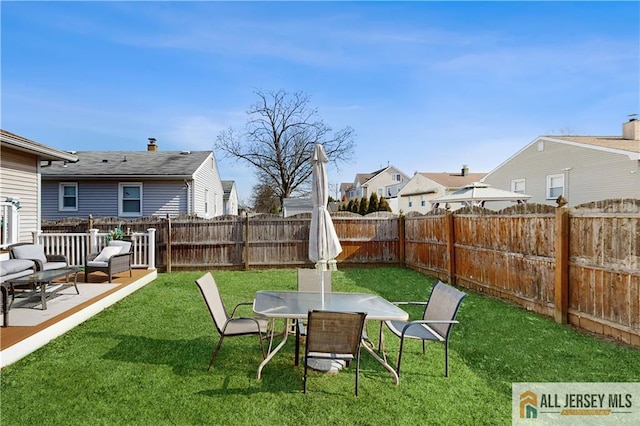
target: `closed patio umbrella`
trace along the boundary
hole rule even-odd
[[[326,164],[328,160],[324,147],[320,144],[316,144],[311,159],[313,165],[312,178],[312,198],[313,206],[310,229],[309,240],[309,259],[314,262],[318,271],[323,271],[329,269],[329,265],[335,266],[335,258],[343,251],[334,227],[331,217],[327,208],[328,200],[328,180],[326,170]],[[320,290],[322,301],[324,304],[324,274],[319,272]]]

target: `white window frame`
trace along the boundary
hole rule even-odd
[[[408,198],[408,207],[412,207],[413,201],[412,203],[412,198],[410,195]]]
[[[555,174],[551,175],[547,175],[546,182],[546,200],[553,200],[557,199],[559,195],[564,195],[565,191],[565,178],[564,174]],[[556,189],[561,187],[561,194],[552,194],[552,190]],[[560,186],[552,186],[552,184],[557,178],[561,182]]]
[[[423,195],[421,195],[420,203],[421,207],[425,207],[426,205],[426,197]]]
[[[209,197],[210,197],[208,188],[205,188],[204,191],[204,212],[207,217],[209,214],[209,204],[210,200]]]
[[[525,179],[515,179],[511,180],[511,191],[517,193],[522,194],[526,194],[526,190]],[[518,189],[520,185],[522,189]]]
[[[59,211],[78,211],[78,182],[61,182],[59,185]],[[75,197],[74,195],[75,202],[75,206],[71,207],[65,206],[64,199],[71,196],[66,196],[64,191],[65,187],[74,187],[75,191]]]
[[[140,182],[120,182],[118,190],[118,213],[120,217],[139,217],[143,216],[143,184]],[[123,192],[125,187],[138,187],[140,195],[139,198],[139,212],[123,212],[124,200],[124,194]]]

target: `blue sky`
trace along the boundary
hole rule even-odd
[[[620,135],[628,114],[640,113],[640,2],[176,2],[54,2],[1,2],[1,128],[62,150],[145,150],[148,137],[155,137],[161,150],[211,150],[217,135],[226,128],[242,129],[247,119],[245,112],[256,99],[254,90],[304,92],[311,96],[311,104],[335,131],[350,125],[356,132],[354,162],[329,170],[331,184],[353,181],[356,173],[371,172],[390,163],[404,172],[456,172],[466,163],[472,172],[489,172],[538,136],[547,134]],[[241,200],[249,201],[254,180],[252,170],[216,154],[222,179],[236,181]]]

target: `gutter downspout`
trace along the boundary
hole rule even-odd
[[[192,202],[193,198],[192,189],[193,191],[193,189],[190,182],[185,179],[184,182],[186,186],[187,204],[187,214],[191,214],[193,210]]]

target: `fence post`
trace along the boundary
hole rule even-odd
[[[454,217],[452,212],[448,208],[445,213],[446,230],[447,238],[447,250],[449,262],[448,263],[448,282],[452,285],[456,284],[456,269],[455,246],[455,234]]]
[[[569,216],[567,206],[560,206],[556,209],[555,218],[555,260],[554,283],[554,318],[557,323],[562,324],[566,324],[568,320],[568,306],[569,284],[568,280],[569,264]]]
[[[167,215],[167,231],[166,254],[166,272],[171,273],[171,250],[172,238],[171,219],[168,213]]]
[[[249,240],[248,242],[249,234],[249,215],[246,215],[244,219],[243,246],[244,271],[249,269]]]
[[[148,268],[146,269],[152,270],[156,270],[155,263],[156,249],[155,242],[155,238],[156,228],[147,228],[148,236],[147,246],[148,252]]]
[[[89,253],[97,253],[101,250],[98,249],[98,234],[99,230],[97,229],[92,228],[90,229],[89,230],[89,243],[90,249]]]
[[[87,225],[88,225],[86,229],[88,229],[90,230],[94,228],[94,220],[92,214],[89,214],[88,216]]]
[[[404,267],[405,265],[405,256],[406,250],[405,246],[406,242],[405,235],[405,216],[401,214],[398,218],[398,222],[399,244],[399,257],[400,265]]]

